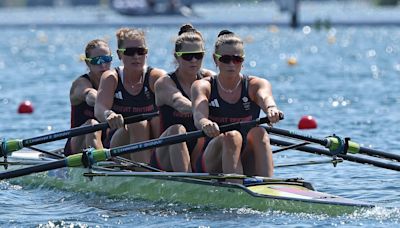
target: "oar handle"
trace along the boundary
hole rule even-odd
[[[159,112],[153,112],[151,113],[146,113],[132,116],[124,118],[124,123],[127,124],[133,123],[141,121],[150,119],[159,115]],[[109,127],[108,125],[107,123],[107,127]]]
[[[255,120],[245,121],[238,122],[225,125],[218,127],[220,128],[220,132],[222,133],[230,131],[235,130],[246,128],[251,128],[264,123],[270,123],[268,117],[262,117],[264,118],[259,118]]]
[[[183,134],[175,135],[168,136],[150,140],[143,142],[136,143],[128,145],[117,147],[110,149],[109,154],[111,156],[119,156],[125,154],[132,153],[149,149],[158,147],[180,143],[188,140],[202,137],[206,136],[202,130],[198,130],[196,131],[188,132]],[[267,117],[259,118],[255,120],[239,122],[220,126],[220,132],[222,133],[234,130],[245,128],[249,128],[265,123],[270,123]]]

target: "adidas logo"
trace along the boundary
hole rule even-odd
[[[217,99],[212,100],[209,104],[209,106],[214,107],[220,107],[220,106]]]
[[[122,94],[122,92],[121,91],[117,91],[119,92],[115,93],[114,97],[121,100],[123,99]]]

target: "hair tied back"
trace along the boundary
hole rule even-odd
[[[198,31],[194,28],[193,27],[193,26],[189,24],[186,24],[181,27],[179,32],[178,35],[180,35],[187,32],[194,32]]]
[[[235,34],[231,31],[227,30],[223,30],[219,32],[218,37],[222,36],[223,35],[233,34],[231,35]]]

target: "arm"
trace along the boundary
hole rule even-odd
[[[73,82],[70,91],[70,101],[71,105],[77,105],[85,101],[88,105],[93,106],[95,105],[95,100],[97,95],[97,91],[93,88],[90,82],[84,78],[80,77]]]
[[[214,137],[219,135],[219,128],[217,124],[209,119],[208,120],[209,112],[209,103],[208,99],[210,95],[211,91],[211,86],[209,80],[201,79],[203,80],[198,80],[193,83],[191,87],[192,106],[194,123],[197,129],[203,130],[206,135],[210,137]]]
[[[187,98],[179,91],[174,82],[170,77],[163,77],[156,81],[155,85],[156,105],[159,107],[163,105],[167,105],[173,108],[182,113],[188,113],[192,111],[192,105],[191,101]]]
[[[155,68],[154,67],[150,74],[149,80],[149,84],[151,91],[153,91],[155,94],[155,84],[157,80],[166,76],[167,74],[167,72],[161,69]]]
[[[117,114],[111,110],[113,104],[114,94],[118,82],[118,78],[117,74],[115,70],[109,70],[104,72],[101,78],[99,87],[97,97],[95,104],[95,116],[99,121],[104,122],[108,122],[111,128],[115,129],[116,128],[124,127],[123,118],[121,114]]]
[[[250,97],[256,104],[260,106],[261,109],[265,112],[271,123],[276,123],[280,120],[280,116],[284,113],[278,109],[273,96],[272,93],[272,87],[270,83],[266,80],[261,78],[255,77],[250,77],[249,85],[249,89]]]

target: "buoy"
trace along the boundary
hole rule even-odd
[[[297,64],[297,59],[294,57],[289,57],[287,61],[288,65],[292,66]]]
[[[317,123],[316,121],[312,116],[308,115],[307,116],[303,116],[300,120],[298,124],[298,128],[301,129],[313,129],[317,128]]]
[[[33,113],[33,107],[32,103],[28,100],[24,101],[19,105],[18,112],[20,114],[29,114]]]

